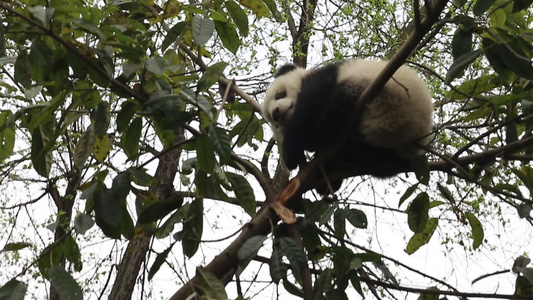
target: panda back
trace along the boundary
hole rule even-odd
[[[367,105],[359,123],[359,132],[364,137],[364,142],[379,148],[394,148],[401,157],[409,158],[422,152],[415,144],[425,146],[429,142],[432,125],[432,114],[433,108],[430,94],[425,83],[419,78],[415,71],[403,65]],[[376,78],[388,62],[357,59],[343,63],[339,69],[339,84],[350,85],[365,89]]]

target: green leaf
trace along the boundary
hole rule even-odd
[[[44,125],[35,129],[32,134],[31,158],[35,171],[40,175],[47,178],[51,169],[52,159],[51,146],[52,142],[50,138],[52,137],[52,127]]]
[[[520,271],[529,282],[529,283],[533,285],[533,268],[522,268]]]
[[[187,212],[187,221],[183,223],[183,236],[182,234],[183,243],[182,241],[183,252],[186,256],[190,258],[195,254],[198,249],[200,242],[203,230],[203,217],[204,213],[203,208],[203,199],[197,197],[191,204]]]
[[[30,67],[31,65],[26,51],[22,50],[15,62],[15,69],[14,76],[15,82],[20,83],[23,87],[28,88],[30,88],[32,84],[31,81],[31,69]]]
[[[27,128],[31,131],[40,126],[44,124],[48,124],[45,126],[52,126],[47,130],[51,131],[53,128],[53,118],[55,121],[55,115],[59,107],[65,102],[66,98],[66,92],[62,92],[53,97],[51,101],[48,102],[43,105],[35,107],[28,107],[20,111],[25,115],[25,119],[23,119],[23,126]],[[42,109],[38,108],[42,107]]]
[[[190,90],[183,90],[180,98],[197,107],[203,112],[210,118],[212,118],[211,108],[212,108],[211,104],[210,103],[206,98],[199,94],[197,94]]]
[[[0,162],[4,160],[12,155],[15,141],[15,128],[12,123],[13,114],[10,110],[5,110],[0,113],[0,126],[6,126],[0,133]]]
[[[439,294],[431,294],[423,293],[416,299],[419,300],[438,300],[440,299]],[[438,288],[434,287],[428,287],[427,290],[430,291],[437,292],[439,291]],[[445,299],[447,298],[443,298],[441,299]]]
[[[121,233],[126,239],[131,240],[134,238],[135,232],[135,225],[131,216],[130,215],[126,205],[122,205],[122,213],[120,223],[120,231]]]
[[[326,291],[330,289],[332,284],[332,270],[329,268],[325,268],[321,273],[317,280],[315,280],[313,288],[313,292],[317,295],[323,295]],[[337,298],[335,298],[339,300],[341,299]]]
[[[413,161],[413,167],[417,180],[421,183],[425,185],[428,185],[430,177],[430,169],[427,160],[427,156],[423,155],[418,155]]]
[[[41,251],[39,258],[38,267],[39,265],[39,270],[44,277],[46,278],[50,277],[48,272],[50,268],[55,265],[59,265],[60,261],[63,256],[63,243],[59,243],[57,244],[53,244],[48,246]]]
[[[78,272],[82,270],[83,264],[81,258],[81,253],[75,239],[71,236],[68,236],[65,238],[63,250],[64,248],[64,255],[67,260],[73,264],[74,268],[74,270]]]
[[[248,36],[249,32],[248,16],[246,14],[242,8],[238,4],[231,0],[229,0],[225,2],[226,9],[227,7],[228,12],[239,30],[240,34],[243,36]]]
[[[346,219],[346,213],[344,209],[337,209],[334,213],[333,219],[334,223],[335,235],[340,238],[344,238],[344,237],[346,233],[345,223]]]
[[[345,216],[346,218],[354,227],[362,229],[366,229],[368,224],[367,218],[365,213],[363,211],[356,209],[348,209]]]
[[[476,16],[480,16],[481,15],[485,12],[493,5],[496,0],[477,0],[474,6],[473,11]]]
[[[516,208],[518,212],[519,217],[522,218],[528,218],[532,209],[532,205],[528,203],[521,203],[523,204],[519,204]]]
[[[349,278],[352,285],[360,295],[364,298],[364,294],[361,286],[359,276],[355,269],[349,272],[350,276],[350,278]]]
[[[465,216],[466,216],[468,220],[472,230],[473,245],[473,249],[477,249],[481,244],[483,242],[484,236],[484,231],[481,223],[478,219],[473,213],[469,212],[465,212]]]
[[[187,22],[182,21],[178,23],[171,28],[168,32],[163,41],[161,47],[161,51],[163,52],[174,42],[181,38],[181,36],[185,31],[187,27]]]
[[[28,57],[30,65],[31,78],[38,82],[45,81],[50,76],[50,72],[53,68],[54,59],[53,52],[43,40],[35,40],[32,44],[30,53]]]
[[[527,266],[531,261],[531,259],[523,255],[517,257],[514,262],[511,271],[517,274],[519,274],[523,268],[526,268]]]
[[[287,257],[289,261],[292,268],[293,274],[298,280],[301,280],[301,272],[307,263],[306,255],[301,247],[292,239],[288,237],[281,237],[281,238],[274,240],[279,243],[279,247],[281,254]]]
[[[412,254],[418,250],[421,247],[429,242],[434,232],[438,225],[438,219],[434,218],[428,219],[428,221],[426,226],[423,231],[414,234],[410,239],[407,245],[406,250],[407,254]]]
[[[509,124],[505,126],[505,132],[506,132],[505,136],[505,140],[507,144],[509,144],[518,140],[518,129],[515,123],[509,123]]]
[[[407,211],[408,215],[408,224],[410,229],[415,233],[419,233],[423,231],[426,226],[429,216],[428,217],[429,205],[429,196],[425,193],[420,193],[412,202],[409,207]]]
[[[363,262],[377,262],[381,261],[382,257],[380,254],[376,253],[371,253],[371,252],[369,253],[362,253],[356,254],[355,253],[354,258],[361,260]]]
[[[137,103],[131,100],[128,101],[124,102],[123,102],[121,106],[121,110],[118,113],[116,121],[117,125],[117,130],[122,133],[123,133],[125,129],[127,129],[130,122],[137,110],[139,110]]]
[[[149,101],[144,106],[144,110],[152,115],[152,120],[163,129],[175,129],[190,121],[194,117],[191,113],[184,111],[184,104],[181,96],[174,94],[164,94],[162,95],[155,95],[151,96]]]
[[[77,233],[83,235],[91,228],[93,227],[95,222],[91,216],[87,214],[81,213],[79,213],[76,217],[74,223],[74,227]]]
[[[258,235],[252,237],[243,243],[237,254],[239,261],[239,266],[235,274],[237,276],[239,276],[253,258],[255,258],[258,252],[262,247],[264,242],[267,238],[267,236],[262,235]]]
[[[219,21],[215,21],[215,27],[218,34],[225,48],[229,50],[231,53],[236,54],[241,44],[241,41],[236,31],[235,27],[231,24]]]
[[[528,55],[522,51],[522,45],[518,41],[514,40],[504,44],[497,44],[496,48],[500,57],[504,64],[508,68],[518,75],[529,80],[533,80],[533,67],[530,60]]]
[[[462,55],[468,53],[472,51],[473,35],[473,31],[470,29],[466,29],[460,25],[455,32],[452,41],[452,55],[454,59],[458,58]]]
[[[524,166],[519,170],[514,168],[510,170],[522,181],[525,186],[529,189],[530,193],[533,192],[533,170],[532,168],[528,166]]]
[[[449,69],[445,79],[445,83],[449,83],[457,77],[473,62],[480,56],[483,51],[481,50],[476,50],[464,54],[455,59]]]
[[[295,285],[290,282],[285,276],[283,279],[283,286],[285,290],[291,294],[296,296],[300,298],[304,298],[304,294],[302,290]]]
[[[378,268],[382,273],[385,280],[390,281],[395,285],[398,286],[399,284],[396,279],[392,273],[383,261],[379,261],[374,263],[374,266]]]
[[[226,172],[226,175],[229,180],[232,187],[241,207],[251,216],[255,216],[256,212],[256,205],[254,193],[252,188],[246,178],[240,175],[232,173]]]
[[[201,268],[197,268],[198,283],[194,286],[202,290],[205,295],[207,299],[228,299],[225,289],[224,285],[220,279],[210,272],[205,269]]]
[[[106,102],[101,101],[93,111],[91,118],[93,122],[95,136],[98,138],[102,138],[107,132],[108,126],[109,126],[110,118],[108,107]]]
[[[148,278],[150,281],[160,268],[165,262],[168,255],[176,242],[173,242],[170,246],[161,253],[157,254],[156,258],[149,271],[149,276]]]
[[[1,250],[4,251],[16,251],[32,246],[32,244],[23,242],[20,242],[16,243],[9,243],[5,244],[3,249]],[[1,296],[0,299],[2,299]]]
[[[101,138],[95,138],[93,151],[93,155],[96,160],[101,163],[102,163],[109,154],[111,150],[111,141],[108,135],[105,135]]]
[[[90,125],[80,138],[76,146],[74,154],[74,166],[80,170],[82,169],[87,159],[93,151],[95,147],[95,138],[94,129],[93,125]]]
[[[279,284],[280,280],[286,277],[286,269],[282,261],[282,257],[276,247],[274,247],[269,263],[270,273],[273,282],[277,284]]]
[[[274,18],[278,23],[281,23],[283,20],[281,13],[278,11],[275,0],[262,0],[268,7]]]
[[[509,80],[509,75],[512,74],[505,65],[502,58],[499,53],[498,49],[498,45],[492,40],[488,38],[483,38],[482,41],[483,49],[488,60],[490,64],[497,73],[505,80]]]
[[[159,56],[149,58],[146,62],[146,69],[152,73],[159,76],[163,75],[166,70],[170,67],[170,64],[167,59],[164,58]]]
[[[174,227],[174,225],[183,221],[187,216],[190,205],[191,204],[187,203],[182,206],[175,212],[156,230],[155,235],[156,237],[161,239],[166,237],[173,231]]]
[[[81,189],[82,192],[80,196],[80,199],[85,200],[89,199],[93,196],[94,192],[98,186],[98,183],[99,182],[95,181],[91,183],[90,184],[88,187],[86,183]]]
[[[195,43],[200,46],[204,45],[212,37],[214,30],[214,24],[212,20],[201,15],[195,15],[193,19],[193,38]]]
[[[48,25],[48,23],[51,19],[53,15],[54,11],[54,7],[45,7],[38,5],[36,6],[28,7],[28,9],[35,19],[39,20],[40,21],[42,25]]]
[[[152,183],[154,179],[151,175],[147,174],[146,169],[138,167],[130,167],[127,171],[131,176],[131,180],[136,184],[147,187]]]
[[[213,143],[209,137],[205,134],[200,134],[197,138],[196,142],[197,150],[198,165],[200,169],[208,173],[210,173],[214,169],[216,162],[215,153]]]
[[[506,27],[507,19],[507,15],[506,11],[508,11],[507,9],[503,9],[502,6],[498,5],[494,9],[490,11],[489,17],[490,21],[489,23],[492,28],[496,27],[497,28],[502,28]]]
[[[401,197],[398,204],[398,208],[402,205],[404,201],[408,199],[414,192],[418,187],[418,183],[416,183],[408,188]]]
[[[254,116],[251,116],[251,120],[243,120],[234,126],[229,133],[229,137],[232,138],[239,135],[237,145],[239,147],[241,147],[247,143],[251,143],[254,137],[254,136],[259,139],[263,139],[260,137],[262,134],[262,128],[261,124],[258,119]]]
[[[515,13],[530,7],[533,2],[533,0],[514,0],[513,3],[513,8],[512,13]]]
[[[229,161],[231,154],[231,143],[228,135],[225,129],[218,127],[212,124],[209,129],[209,137],[211,138],[215,151],[219,154],[220,158],[220,163],[223,164]]]
[[[197,90],[200,91],[204,91],[206,90],[214,84],[222,75],[225,68],[227,67],[228,63],[224,62],[218,62],[208,67],[203,76],[199,79],[198,84]]]
[[[0,288],[0,299],[4,300],[23,300],[25,296],[27,289],[27,285],[22,282],[18,281],[14,279],[11,279],[11,280],[1,287]]]
[[[112,186],[110,190],[114,197],[121,200],[125,200],[129,193],[131,189],[131,185],[130,174],[127,170],[118,174],[113,180]]]
[[[121,140],[121,144],[128,158],[132,160],[137,157],[138,153],[140,140],[142,129],[142,117],[136,117],[131,123],[127,131],[122,134]]]
[[[318,261],[324,257],[325,253],[323,250],[325,250],[324,247],[321,247],[322,244],[319,235],[319,231],[315,223],[307,219],[298,219],[298,228],[302,237],[302,241],[303,245],[307,251],[308,255],[308,259],[310,259],[314,261]]]
[[[437,187],[440,192],[442,197],[449,201],[450,203],[455,204],[455,200],[452,193],[451,192],[448,188],[439,183],[437,183]]]
[[[520,295],[529,296],[533,294],[533,283],[532,283],[524,276],[519,275],[516,280],[515,285],[515,295]]]
[[[495,75],[481,75],[483,76],[470,80],[466,80],[459,86],[455,89],[463,93],[460,93],[454,90],[450,90],[446,95],[451,98],[460,100],[468,98],[468,95],[477,96],[483,93],[490,91],[500,84],[500,78]]]
[[[270,16],[270,12],[267,6],[260,0],[239,0],[240,4],[250,9],[253,13],[257,15],[258,18],[264,17],[268,17]]]
[[[144,224],[154,222],[163,218],[170,213],[175,210],[179,208],[183,203],[183,197],[176,195],[171,197],[157,202],[147,207],[140,215],[138,221],[139,223]]]
[[[78,300],[82,300],[83,298],[82,290],[78,284],[72,277],[72,276],[61,267],[57,266],[54,266],[49,269],[49,277],[51,284],[61,299]]]
[[[105,235],[111,238],[119,239],[121,235],[121,229],[120,225],[122,214],[122,208],[120,203],[120,199],[116,197],[108,189],[104,189],[95,191],[93,196],[94,202],[94,208],[96,224],[97,224]]]

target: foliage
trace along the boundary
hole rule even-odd
[[[477,0],[427,2],[443,4],[444,11],[429,33],[407,52],[402,46],[419,26],[417,20],[433,11],[427,8],[413,9],[411,1],[323,1],[225,0],[180,2],[176,1],[25,0],[0,2],[0,183],[6,194],[1,201],[3,256],[0,298],[20,299],[29,294],[41,299],[46,292],[51,299],[78,299],[92,295],[114,299],[155,297],[160,273],[167,283],[171,272],[175,288],[160,297],[178,299],[194,290],[209,299],[249,298],[263,290],[254,287],[263,275],[283,293],[311,299],[347,299],[356,294],[388,298],[415,292],[422,299],[444,299],[444,295],[467,296],[444,275],[440,278],[418,271],[425,268],[392,258],[404,253],[464,251],[470,256],[499,249],[492,227],[530,227],[533,185],[533,96],[532,1]],[[302,66],[355,57],[389,59],[402,52],[430,85],[435,101],[435,136],[426,158],[414,163],[415,175],[377,182],[361,175],[351,181],[335,198],[316,199],[312,191],[292,198],[287,211],[295,222],[280,222],[268,206],[287,183],[269,128],[262,118],[257,98],[261,98],[272,70],[283,60],[291,59]],[[533,284],[531,262],[524,256],[528,242],[521,241],[512,271],[508,261],[498,261],[498,266],[515,279],[507,294],[530,295]],[[393,223],[380,224],[380,214],[392,216],[402,230],[403,244],[394,246],[395,253],[387,253],[374,239],[389,239],[371,232]],[[205,237],[212,232],[223,253],[215,257]],[[231,244],[225,236],[226,228],[237,228],[239,235]],[[411,283],[428,289],[405,289]],[[249,280],[251,289],[243,291],[242,285]],[[235,291],[227,283],[233,279],[237,284]],[[229,214],[231,225],[220,217]]]

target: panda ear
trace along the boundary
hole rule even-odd
[[[274,74],[274,78],[275,78],[290,72],[298,68],[297,67],[297,66],[291,63],[287,64],[286,64],[278,68]]]

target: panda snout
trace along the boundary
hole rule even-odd
[[[273,112],[272,113],[272,119],[277,122],[281,117],[282,116],[281,112],[279,108],[275,108]]]

